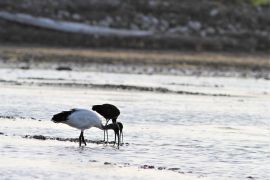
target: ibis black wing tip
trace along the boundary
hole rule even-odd
[[[75,109],[73,109],[69,111],[63,111],[57,114],[53,115],[52,119],[51,119],[54,123],[58,123],[62,122],[67,121],[69,115],[70,115],[75,111],[77,110]]]
[[[51,120],[52,121],[55,123],[59,123],[61,120],[59,115],[61,114],[59,113],[54,115],[53,116]],[[61,111],[61,113],[62,113],[62,112]]]
[[[100,105],[93,105],[92,108],[92,110],[96,111],[97,109]]]

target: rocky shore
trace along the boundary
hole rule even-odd
[[[109,0],[101,1],[91,0],[87,1],[83,0],[74,1],[70,0],[62,0],[58,1],[48,0],[44,1],[26,0],[19,1],[11,0],[2,0],[0,3],[0,11],[12,13],[22,13],[36,17],[40,17],[49,18],[58,21],[76,22],[99,27],[139,31],[148,31],[153,32],[153,35],[146,37],[125,37],[94,35],[89,35],[64,32],[31,26],[16,22],[13,22],[0,18],[0,43],[8,43],[58,46],[81,47],[91,47],[151,49],[164,49],[206,51],[253,52],[270,52],[270,8],[268,5],[262,6],[256,6],[248,1],[222,1],[206,0],[202,1],[188,0],[181,1],[173,0],[161,1],[163,0],[141,0],[137,1]]]

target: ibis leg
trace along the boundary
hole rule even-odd
[[[82,141],[85,145],[86,147],[86,143],[84,138],[83,131],[81,131],[82,137]]]
[[[108,130],[106,130],[107,140],[107,144],[108,142]],[[106,123],[106,126],[108,124],[109,120],[109,118]]]
[[[106,130],[106,134],[107,138],[106,142],[108,143],[108,130]]]
[[[104,130],[104,144],[105,142],[105,131],[107,130]]]
[[[81,142],[82,138],[81,140],[82,136],[82,132],[81,131],[79,138],[79,145],[81,148]]]
[[[116,133],[114,133],[115,137],[114,144],[116,144]]]
[[[120,135],[122,139],[121,142],[123,143],[124,142],[123,139],[123,131],[120,131]]]
[[[119,131],[117,132],[118,142],[118,148],[119,150],[120,140]]]

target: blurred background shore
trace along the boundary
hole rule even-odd
[[[159,0],[141,0],[135,1],[127,0],[106,0],[102,1],[92,0],[87,1],[83,0],[71,1],[73,0],[60,0],[56,1],[52,0],[39,1],[33,0],[1,0],[0,5],[0,44],[14,44],[71,47],[113,48],[138,49],[153,49],[191,51],[237,52],[260,53],[270,53],[270,9],[268,0],[205,0],[201,1],[191,0],[169,0],[165,1]],[[47,18],[55,23],[68,22],[108,29],[120,29],[130,31],[130,35],[123,36],[116,34],[97,33],[100,29],[96,32],[88,33],[77,31],[68,31],[62,28],[61,30],[46,26],[46,21],[40,24],[27,22],[17,18],[20,16],[29,16],[33,18],[32,20],[41,20],[36,18]],[[141,36],[132,34],[132,31],[140,32],[145,34]],[[17,15],[17,17],[7,18],[6,13],[10,15]]]
[[[61,0],[57,1],[49,0],[44,1],[28,0],[1,0],[0,5],[0,62],[2,67],[13,67],[25,69],[34,68],[52,68],[68,70],[86,70],[106,72],[156,74],[170,74],[204,76],[247,77],[269,79],[270,61],[269,55],[270,49],[270,8],[268,0],[204,0],[199,2],[194,0],[185,0],[181,1],[173,0],[164,1],[158,0],[141,0],[137,1],[109,0],[100,1],[94,0],[87,1],[83,0],[74,1],[70,0]]]

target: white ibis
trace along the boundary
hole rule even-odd
[[[82,141],[86,146],[86,141],[85,143],[83,132],[84,134],[84,130],[94,127],[98,128],[102,130],[106,130],[110,129],[114,130],[114,131],[118,138],[118,149],[119,147],[120,140],[119,133],[119,126],[116,124],[103,125],[101,119],[101,117],[95,112],[91,110],[83,109],[73,109],[69,111],[64,111],[54,115],[51,120],[56,123],[63,123],[75,128],[76,128],[82,131],[81,132],[79,138],[79,146],[81,146]]]
[[[106,124],[105,124],[106,126],[111,118],[114,125],[115,123],[116,125],[116,121],[118,117],[120,114],[120,110],[115,106],[111,104],[104,104],[100,105],[96,105],[92,106],[92,110],[96,111],[98,113],[106,119]],[[105,141],[105,129],[104,131],[104,143]],[[108,132],[106,132],[107,136],[107,142],[108,140]]]

